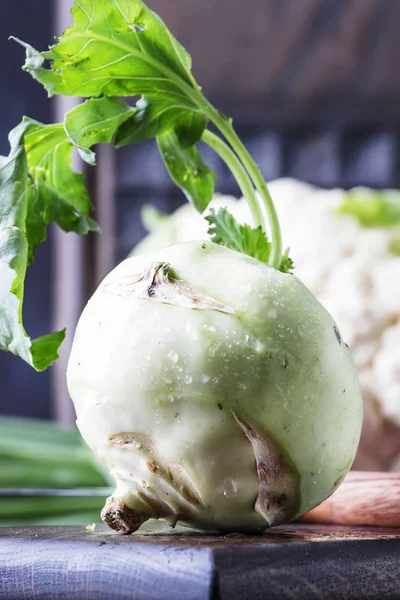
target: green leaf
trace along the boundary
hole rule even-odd
[[[374,190],[355,189],[348,193],[345,199],[339,208],[337,213],[351,215],[357,219],[362,226],[367,227],[373,227],[386,228],[400,224],[400,193],[394,190],[372,191]]]
[[[34,366],[39,371],[43,371],[52,364],[59,358],[58,353],[58,349],[64,340],[65,338],[66,330],[65,330],[45,335],[40,338],[33,341],[31,347],[31,352]]]
[[[88,215],[92,207],[84,183],[82,174],[74,172],[71,167],[71,153],[73,146],[67,137],[62,124],[54,125],[45,125],[25,117],[20,125],[10,133],[10,153],[8,157],[0,157],[0,348],[18,355],[37,370],[44,370],[58,358],[58,349],[65,336],[65,331],[49,334],[33,341],[26,335],[22,322],[22,311],[25,279],[27,267],[33,259],[36,246],[45,240],[47,225],[51,222],[55,222],[66,231],[72,231],[81,235],[98,230],[98,226]]]
[[[24,137],[31,126],[30,122],[26,120],[10,133],[10,156],[0,158],[0,348],[18,355],[37,370],[42,370],[51,364],[58,357],[57,352],[64,337],[64,332],[57,332],[31,342],[22,325],[22,308],[25,276],[30,252],[29,241],[43,236],[41,225],[39,235],[30,230],[37,225],[36,219],[28,221],[28,202],[31,197],[31,185],[28,175],[28,163],[24,145]]]
[[[116,147],[121,147],[155,137],[167,131],[174,130],[178,137],[180,143],[183,148],[187,148],[192,146],[200,140],[207,124],[207,120],[199,113],[187,109],[174,102],[173,97],[170,104],[158,102],[148,102],[146,98],[141,98],[136,105],[136,111],[121,125],[116,133],[114,142]]]
[[[291,259],[289,255],[290,249],[288,248],[283,254],[281,262],[280,269],[279,270],[284,273],[290,273],[293,271],[294,267],[294,263],[292,259]]]
[[[84,235],[91,231],[99,231],[98,225],[87,215],[93,208],[89,198],[82,174],[74,171],[71,166],[71,154],[73,147],[66,134],[62,124],[44,125],[33,120],[24,118],[23,123],[25,128],[24,145],[28,161],[28,168],[32,181],[32,187],[29,191],[30,202],[28,203],[28,223],[36,225],[28,229],[27,235],[33,250],[36,243],[44,240],[44,231],[43,226],[51,222],[57,223],[64,231]]]
[[[268,263],[271,250],[271,245],[262,227],[252,228],[248,225],[238,223],[226,208],[220,208],[217,213],[214,209],[210,209],[210,214],[205,217],[210,225],[208,232],[213,242],[252,257],[265,263]],[[283,256],[280,270],[287,274],[293,267],[293,262],[289,257],[288,249]]]
[[[26,49],[26,61],[24,67],[36,79],[44,85],[50,95],[56,94],[87,97],[104,95],[113,96],[145,95],[149,99],[170,103],[172,97],[183,106],[191,108],[197,106],[195,90],[199,89],[191,74],[191,57],[172,35],[159,17],[140,0],[75,0],[73,10],[73,24],[49,51],[39,53],[30,46],[22,42]],[[45,61],[50,61],[50,68],[45,68]]]
[[[111,142],[117,129],[128,119],[137,112],[136,110],[128,105],[120,99],[111,97],[103,97],[99,98],[92,98],[81,104],[67,113],[64,124],[65,130],[69,138],[79,150],[83,159],[90,164],[95,165],[95,155],[90,149],[94,144]]]
[[[45,201],[44,196],[39,194],[34,182],[30,180],[27,186],[27,206],[26,229],[26,234],[29,246],[28,263],[29,265],[34,259],[36,246],[45,241],[46,239],[46,234],[47,224],[43,217],[45,210]]]
[[[213,198],[215,181],[215,174],[203,161],[196,147],[183,148],[176,133],[172,131],[159,135],[157,141],[159,149],[168,171],[172,179],[182,190],[188,199],[199,212],[203,212]]]
[[[261,226],[255,229],[246,224],[241,224],[237,222],[229,211],[225,208],[220,208],[217,213],[214,209],[211,209],[210,214],[204,218],[210,223],[209,233],[214,243],[225,246],[233,250],[246,254],[263,262],[267,263],[269,259],[271,249],[271,245],[268,241],[266,235]]]

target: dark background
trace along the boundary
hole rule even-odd
[[[400,187],[400,78],[398,65],[399,51],[400,0],[254,0],[246,3],[236,0],[149,0],[148,4],[159,13],[192,54],[195,74],[207,95],[221,110],[234,117],[236,128],[268,179],[284,176],[296,177],[324,187],[366,185],[377,188]],[[42,88],[21,70],[24,51],[6,38],[12,34],[43,50],[56,33],[51,21],[58,0],[15,0],[2,3],[0,26],[0,54],[2,58],[2,84],[0,94],[0,153],[8,153],[7,133],[25,114],[47,123],[51,120],[52,106]],[[168,213],[185,201],[172,184],[151,141],[119,151],[115,158],[116,182],[114,197],[117,205],[116,259],[122,259],[145,233],[139,219],[141,205],[152,202]],[[45,417],[51,416],[50,371],[39,375],[16,357],[0,352],[0,412]],[[36,261],[28,274],[24,315],[27,330],[33,337],[48,332],[52,327],[51,304],[51,268],[52,241],[39,248]],[[224,167],[213,154],[204,156],[218,174],[218,192],[237,193],[234,183]],[[97,170],[95,189],[103,189],[102,171]]]

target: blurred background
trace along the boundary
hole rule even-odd
[[[400,3],[396,0],[258,0],[247,3],[231,0],[148,0],[147,4],[159,13],[193,57],[194,73],[209,99],[221,110],[234,118],[236,128],[268,180],[286,178],[275,186],[277,195],[284,194],[307,201],[319,188],[348,190],[361,185],[377,191],[400,187],[400,78],[398,74]],[[28,273],[24,311],[26,328],[33,337],[66,325],[71,335],[83,305],[102,277],[140,242],[157,219],[142,219],[142,207],[151,204],[164,213],[172,213],[186,201],[165,171],[153,140],[115,152],[106,146],[97,148],[98,168],[86,174],[103,235],[82,240],[51,230],[48,242],[39,247],[35,263]],[[357,347],[367,412],[364,439],[355,467],[365,469],[400,469],[400,365],[391,359],[385,363],[390,372],[386,379],[385,367],[374,365],[374,356],[386,343],[396,359],[400,346],[397,286],[400,258],[387,250],[395,237],[386,230],[400,224],[394,219],[381,233],[378,221],[366,232],[354,217],[344,217],[343,222],[325,226],[337,242],[342,234],[361,241],[359,247],[370,248],[371,256],[360,263],[366,271],[374,267],[374,248],[380,276],[391,303],[389,309],[382,298],[374,300],[374,311],[355,307],[354,314],[368,314],[368,331],[350,332],[353,313],[346,312],[346,272],[321,293],[341,327],[348,330],[356,353]],[[0,415],[48,420],[47,424],[33,422],[31,446],[17,458],[8,449],[6,430],[30,426],[14,419],[4,422],[4,436],[0,443],[0,486],[34,487],[34,478],[28,479],[27,457],[40,439],[61,431],[58,443],[73,444],[77,458],[64,464],[66,477],[44,480],[35,487],[108,486],[107,478],[66,425],[74,423],[74,412],[65,387],[65,372],[70,336],[58,364],[39,375],[13,355],[0,354]],[[7,38],[11,34],[42,50],[69,25],[72,0],[16,0],[3,6],[0,24],[0,51],[3,57],[3,83],[0,95],[0,154],[8,154],[7,134],[25,114],[44,122],[61,120],[71,101],[48,100],[42,88],[20,69],[24,59],[23,50]],[[239,195],[232,178],[216,156],[205,150],[204,157],[217,173],[217,192],[224,195]],[[19,459],[21,465],[19,481],[1,480],[11,461]],[[358,278],[351,289],[352,299],[367,295],[365,279]],[[320,202],[330,206],[347,200],[344,191],[340,197],[317,193]],[[314,292],[313,281],[321,280],[317,267],[313,274],[303,275]],[[388,387],[385,399],[380,398],[376,377]],[[345,250],[332,259],[338,263],[354,251]],[[182,238],[180,232],[172,227],[170,242]],[[48,454],[43,445],[37,455],[38,462]],[[85,508],[78,511],[84,521],[91,512]],[[380,206],[382,195],[367,196]],[[54,429],[52,422],[64,423],[63,429]],[[63,469],[56,465],[52,471],[59,474]],[[78,463],[89,471],[79,472]],[[98,514],[96,500],[93,514]]]

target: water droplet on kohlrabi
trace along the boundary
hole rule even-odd
[[[224,481],[223,493],[224,497],[229,498],[233,497],[237,494],[238,488],[237,483],[233,480],[228,479]]]
[[[172,395],[170,395],[169,394],[168,399],[170,402],[174,402],[175,401],[175,397]]]
[[[264,350],[264,346],[261,342],[261,341],[256,338],[252,340],[249,345],[255,352],[260,353]]]
[[[208,383],[210,381],[210,377],[207,375],[203,374],[201,377],[201,382],[204,383]]]
[[[256,338],[247,334],[245,334],[245,338],[244,340],[247,346],[258,353],[260,353],[265,349],[264,346],[259,339]]]
[[[209,351],[209,355],[212,357],[214,357],[216,354],[221,345],[217,342],[210,347]]]
[[[177,363],[179,359],[179,356],[176,352],[171,350],[168,354],[167,356],[169,357],[172,362]]]
[[[251,293],[253,290],[253,288],[250,282],[248,282],[241,286],[241,291],[243,291],[245,293]]]
[[[210,324],[205,324],[203,327],[204,330],[207,331],[211,332],[215,332],[216,330],[215,326],[214,326]]]
[[[193,341],[197,341],[199,337],[198,331],[196,326],[192,323],[189,320],[186,325],[185,330],[187,332],[189,339]]]
[[[192,377],[188,375],[184,378],[184,383],[188,385],[192,383],[193,381]]]

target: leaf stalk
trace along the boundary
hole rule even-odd
[[[234,176],[243,195],[246,199],[249,205],[255,225],[258,226],[263,224],[262,216],[252,182],[242,164],[236,155],[226,143],[220,138],[209,130],[205,130],[201,140],[214,150],[226,164]]]

